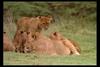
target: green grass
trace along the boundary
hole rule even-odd
[[[75,55],[69,56],[37,56],[37,59],[34,54],[22,54],[16,53],[6,52],[4,55],[4,63],[5,61],[4,65],[63,65],[61,64],[66,65],[95,65],[96,63],[96,58],[94,54],[91,55],[91,53],[86,54],[82,54],[79,56],[73,56]],[[6,56],[8,57],[5,57]]]

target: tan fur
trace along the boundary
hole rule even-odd
[[[69,48],[65,47],[61,41],[59,40],[52,39],[52,40],[42,34],[38,32],[34,33],[36,34],[34,35],[30,32],[25,32],[29,34],[26,35],[28,36],[24,45],[24,51],[23,49],[24,53],[30,53],[34,52],[38,54],[42,54],[43,56],[43,54],[52,55],[69,55],[70,53],[70,52]]]
[[[6,33],[5,31],[3,34],[3,51],[14,51],[15,49],[14,45],[12,43],[9,39],[7,34]]]
[[[58,54],[63,55],[70,55],[71,52],[69,48],[67,46],[66,48],[62,41],[61,39],[60,41],[60,37],[56,37],[53,33],[52,35],[51,33],[50,38],[52,41],[56,50]]]
[[[53,19],[53,17],[49,15],[47,16],[38,16],[40,20],[40,28],[48,29],[49,24],[52,23]]]
[[[72,54],[79,55],[80,55],[80,54],[74,45],[73,46],[74,42],[73,44],[70,40],[66,39],[64,39],[63,42],[63,44],[71,50]]]
[[[20,18],[17,22],[17,27],[18,29],[22,29],[26,31],[29,30],[33,32],[42,32],[40,31],[44,28],[45,29],[47,29],[53,18],[50,16],[38,16],[36,17],[24,17]]]
[[[56,32],[55,32],[49,37],[54,38],[57,40],[60,40],[63,44],[64,45],[68,48],[70,49],[73,54],[80,55],[80,49],[78,45],[76,45],[78,44],[73,41],[63,37],[60,33]]]
[[[25,45],[25,50],[26,48],[25,52],[34,52],[40,54],[54,55],[56,55],[56,52],[52,43],[50,39],[39,33],[36,33],[35,38],[36,36],[35,40],[34,38],[27,40],[26,44]],[[33,36],[31,34],[27,35],[29,36],[29,38]],[[27,50],[27,48],[28,48],[28,49]]]
[[[15,51],[18,52],[23,52],[24,46],[25,41],[26,43],[27,36],[25,32],[21,30],[17,30],[16,34],[15,35],[13,41],[14,46],[15,44]]]
[[[31,18],[27,17],[23,17],[19,19],[18,19],[17,23],[16,21],[17,27],[18,29],[23,28],[25,28],[29,23],[29,19]]]
[[[78,43],[77,42],[73,40],[68,38],[68,39],[76,48],[79,53],[81,53],[81,48],[80,48]]]

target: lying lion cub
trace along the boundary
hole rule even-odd
[[[69,48],[71,52],[71,54],[80,55],[80,48],[77,43],[70,39],[64,38],[60,33],[56,32],[55,32],[49,36],[51,37],[49,38],[53,39],[60,40],[63,44],[64,45],[68,48],[67,49]]]
[[[9,39],[6,32],[3,32],[3,51],[14,51],[15,49],[14,45],[12,43]]]

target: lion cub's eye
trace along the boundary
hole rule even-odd
[[[2,32],[5,34],[7,32]]]
[[[54,31],[54,35],[57,35],[56,31],[55,33]]]

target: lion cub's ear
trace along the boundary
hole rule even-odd
[[[25,33],[23,32],[25,31],[20,31],[21,34]]]
[[[41,16],[37,16],[36,19],[41,19]]]
[[[52,33],[57,36],[57,32]]]
[[[29,33],[31,32],[27,32],[27,35],[31,34]]]
[[[58,32],[54,32],[53,35],[54,36],[59,39],[62,40],[64,40],[64,37]]]
[[[3,32],[3,34],[6,34],[6,32]]]

